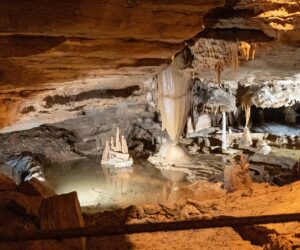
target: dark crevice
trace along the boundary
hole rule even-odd
[[[118,64],[118,68],[133,67],[153,66],[158,66],[164,64],[168,64],[172,61],[169,59],[151,58],[140,58],[142,59],[137,59],[136,58],[134,66],[132,63],[125,64],[127,63],[122,64]]]
[[[42,36],[17,35],[12,35],[8,36],[0,36],[0,45],[2,49],[0,51],[0,58],[19,57],[25,57],[42,53],[51,49],[63,43],[67,39],[64,37]]]
[[[238,18],[249,19],[255,17],[258,13],[253,9],[235,10],[234,8],[238,0],[227,0],[224,7],[215,8],[206,14],[203,19],[205,30],[199,33],[192,39],[188,43],[189,45],[193,45],[195,40],[199,38],[209,38],[226,40],[231,41],[236,41],[261,42],[269,42],[275,40],[270,37],[260,30],[250,29],[241,29],[236,27],[228,28],[214,28],[217,23],[222,19],[227,19]]]
[[[242,238],[243,239],[247,241],[250,241],[252,245],[261,246],[263,246],[271,242],[270,234],[276,234],[277,236],[277,232],[275,230],[271,230],[263,226],[254,226],[235,227],[234,229]]]
[[[45,108],[49,108],[54,107],[52,106],[56,104],[61,105],[67,104],[71,102],[78,102],[90,99],[99,99],[108,98],[108,99],[121,97],[122,98],[126,98],[133,95],[134,93],[135,92],[140,90],[140,87],[137,85],[133,86],[131,86],[126,88],[120,89],[107,89],[93,90],[85,92],[80,93],[76,95],[66,96],[60,95],[48,96],[43,99],[46,102],[44,106]]]
[[[211,24],[217,23],[213,21],[217,21],[221,19],[226,19],[242,17],[243,18],[251,18],[257,15],[254,10],[247,9],[243,10],[236,10],[228,8],[218,8],[211,11],[207,14],[205,15],[204,20],[205,26],[207,27],[211,26],[208,24],[213,23]]]
[[[31,105],[31,106],[24,107],[20,112],[22,114],[27,114],[31,112],[34,112],[36,110],[34,106]]]
[[[206,29],[195,37],[197,38],[209,38],[220,39],[230,41],[235,41],[240,40],[238,41],[258,42],[270,42],[274,40],[274,39],[267,36],[264,32],[260,30],[246,29],[233,28],[223,29],[215,28],[217,29],[209,29],[211,28]]]

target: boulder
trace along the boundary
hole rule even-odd
[[[32,197],[19,193],[12,193],[10,197],[11,200],[8,203],[8,207],[15,213],[25,217],[28,216],[34,219],[38,219],[39,215],[39,210],[41,205],[42,199],[41,197]]]
[[[256,153],[264,155],[267,155],[271,153],[272,149],[268,144],[267,142],[263,140],[259,140],[256,145],[257,148]]]
[[[252,191],[252,182],[249,171],[249,164],[243,156],[241,156],[240,163],[236,165],[234,165],[226,166],[224,170],[224,186],[229,192],[233,192],[239,190],[243,190],[248,189],[246,190]]]
[[[51,197],[56,195],[56,193],[51,189],[46,186],[38,180],[35,178],[30,179],[32,180],[22,182],[17,186],[16,191],[25,194],[29,196],[37,196],[45,198]]]
[[[265,155],[257,153],[256,153],[250,157],[249,160],[252,162],[259,163],[263,163],[271,165],[275,165],[288,169],[292,169],[293,167],[297,162],[297,160],[289,157],[272,155],[273,154]]]
[[[128,217],[133,218],[135,218],[140,219],[144,217],[145,213],[143,207],[134,205],[132,205],[127,208],[128,210]]]
[[[12,179],[5,175],[1,173],[0,174],[0,191],[14,191],[16,188],[16,184]]]
[[[40,226],[41,230],[48,230],[63,229],[84,227],[84,220],[82,214],[76,191],[69,193],[50,197],[43,200],[40,209],[39,217],[40,219]],[[81,237],[81,238],[59,240],[42,241],[42,250],[50,250],[54,249],[59,250],[67,250],[76,249],[81,250],[85,249],[85,238]]]
[[[198,215],[202,213],[194,206],[190,204],[187,204],[181,209],[180,214],[183,219],[187,219],[196,215]]]
[[[160,212],[162,209],[162,207],[160,205],[156,204],[144,204],[143,207],[145,214],[152,215],[160,213]]]

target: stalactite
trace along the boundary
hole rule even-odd
[[[247,61],[249,60],[250,56],[251,45],[249,43],[241,41],[239,46],[241,53],[242,57]]]
[[[251,58],[252,60],[256,58],[255,57],[257,53],[258,48],[258,44],[256,43],[252,43],[251,46],[252,44],[252,49]]]
[[[223,40],[207,39],[199,39],[191,49],[192,53],[194,56],[194,60],[192,64],[192,68],[186,70],[187,77],[194,78],[201,75],[202,70],[210,70],[216,74],[216,81],[220,86],[221,80],[221,74],[225,68],[231,66],[236,74],[241,60],[247,61],[251,59],[252,61],[255,57],[258,46],[258,43],[236,42],[232,42]]]
[[[170,137],[173,142],[177,142],[185,127],[190,106],[189,82],[184,78],[182,68],[184,66],[183,57],[179,55],[173,61],[169,67],[161,73],[158,77],[158,100],[159,108],[161,113],[162,121],[162,127],[166,129]]]
[[[227,146],[226,131],[226,112],[224,111],[222,111],[222,150],[227,150]]]
[[[243,136],[243,144],[247,145],[252,145],[252,140],[250,132],[248,126],[250,120],[251,108],[252,104],[251,97],[252,93],[248,92],[250,93],[246,93],[242,98],[242,107],[245,112],[245,118],[246,118],[244,131]]]
[[[223,71],[223,67],[221,63],[217,62],[215,65],[216,78],[217,80],[218,85],[220,85],[221,81],[221,72]]]

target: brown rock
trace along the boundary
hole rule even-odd
[[[13,0],[8,3],[2,1],[0,5],[1,13],[1,23],[0,27],[1,31],[7,34],[20,33],[30,35],[46,35],[56,37],[106,38],[126,38],[130,37],[143,40],[178,41],[184,40],[197,33],[202,27],[202,18],[204,14],[214,7],[222,6],[225,3],[221,0],[217,0],[209,2],[204,0],[176,1],[131,1],[119,0],[112,2],[109,0],[97,1],[95,0],[75,2],[62,2],[58,0],[53,0],[49,2],[40,2],[37,0],[31,0],[24,2],[20,2]],[[25,14],[28,10],[31,14],[30,19]],[[13,10],[14,16],[8,14]]]
[[[0,127],[12,124],[17,121],[25,101],[19,94],[25,89],[36,89],[50,93],[49,89],[54,89],[58,87],[74,85],[74,80],[77,84],[97,81],[97,86],[108,84],[119,87],[122,82],[131,85],[136,84],[153,77],[157,73],[162,70],[174,55],[183,49],[186,40],[190,39],[203,29],[203,16],[214,7],[218,7],[224,5],[224,0],[216,0],[209,2],[204,0],[178,1],[136,1],[118,0],[114,1],[106,0],[101,1],[91,0],[72,1],[67,3],[59,0],[48,1],[28,0],[24,2],[13,0],[9,2],[0,2],[0,43],[3,48],[0,52],[1,66],[1,79],[0,93],[14,92],[11,97],[6,96],[0,106]],[[30,12],[30,18],[25,14]],[[34,93],[37,97],[40,93]],[[15,15],[10,15],[11,11]]]
[[[84,226],[84,222],[76,191],[71,193],[59,195],[47,198],[43,200],[40,209],[39,217],[40,219],[40,226],[42,230],[62,229],[82,227]],[[74,239],[68,239],[60,241],[55,240],[42,242],[43,246],[42,250],[51,249],[63,250],[70,249],[85,249],[85,238],[78,238]]]
[[[23,243],[18,242],[16,243],[12,242],[0,243],[0,249],[3,250],[41,250],[41,242],[39,241],[30,241],[26,242],[21,242]]]
[[[179,212],[175,209],[177,208],[165,207],[164,206],[163,211],[165,211],[165,213],[169,216],[174,216],[178,214]]]
[[[128,216],[132,218],[136,218],[139,219],[143,218],[145,213],[143,207],[139,206],[131,205],[133,206],[128,207],[129,213],[128,211]]]
[[[189,199],[187,199],[186,203],[194,206],[198,208],[203,207],[203,204],[200,202],[195,200]]]
[[[0,197],[0,204],[8,207],[16,213],[23,216],[29,216],[34,218],[38,218],[39,216],[39,211],[42,199],[41,197],[30,197],[25,195],[21,193],[13,192],[4,192],[6,193],[2,193]]]
[[[162,215],[158,214],[160,215],[157,215],[156,221],[159,222],[163,222],[167,220],[166,216]]]
[[[160,213],[160,212],[162,209],[162,207],[160,205],[156,204],[144,204],[143,207],[145,214],[152,215]]]
[[[0,191],[14,191],[16,188],[16,184],[12,179],[5,175],[1,173],[0,174]]]
[[[240,163],[236,165],[232,166],[226,166],[224,172],[224,185],[226,189],[230,192],[235,192],[233,191],[248,189],[246,190],[252,191],[252,181],[249,172],[249,164],[243,156],[241,156]]]
[[[187,204],[189,204],[197,208],[197,210],[198,210],[202,213],[207,213],[210,209],[207,205],[198,201],[193,200],[189,199],[187,200]]]
[[[46,186],[38,180],[36,178],[30,179],[32,180],[22,182],[17,186],[16,191],[23,193],[29,196],[39,196],[45,198],[51,197],[57,195],[54,191]]]
[[[213,216],[209,213],[204,214],[202,215],[202,219],[207,219],[205,220],[212,219]]]
[[[203,219],[203,215],[201,214],[197,215],[196,215],[191,218],[191,219],[196,220],[202,220]]]
[[[195,206],[188,204],[180,211],[180,213],[181,217],[186,218],[186,219],[193,216],[201,214],[200,213],[200,212]]]

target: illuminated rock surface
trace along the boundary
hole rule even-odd
[[[112,225],[117,228],[120,223],[146,223],[209,218],[225,215],[235,216],[299,212],[300,144],[300,8],[298,0],[187,0],[87,0],[71,1],[5,0],[0,3],[0,172],[7,174],[13,181],[2,175],[0,179],[0,229],[14,235],[21,230],[52,229],[79,226]],[[145,234],[86,240],[86,249],[296,249],[299,245],[299,222],[236,228],[229,228]],[[2,243],[0,249],[65,249],[69,246],[85,249],[85,239],[42,242]],[[129,168],[112,168],[100,165],[101,155],[104,163],[112,159],[111,153],[133,165]],[[238,165],[237,156],[242,154],[249,158],[247,163]],[[117,127],[123,136],[109,144],[111,136],[115,138]],[[226,179],[225,167],[231,170]],[[229,178],[235,184],[227,186]],[[81,208],[88,213],[82,217]]]

